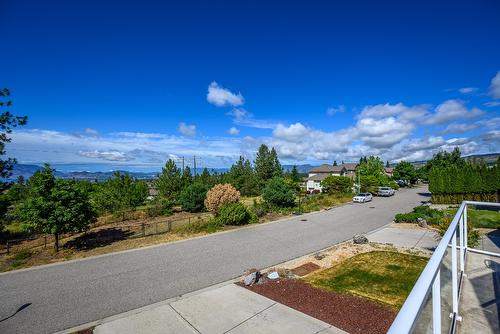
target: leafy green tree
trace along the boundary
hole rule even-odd
[[[291,207],[295,205],[295,195],[293,190],[289,188],[285,180],[281,177],[273,177],[266,185],[263,190],[262,196],[265,201],[270,204],[274,206],[281,207]]]
[[[147,184],[143,181],[138,181],[126,173],[114,172],[113,177],[100,184],[99,186],[93,194],[93,202],[100,213],[114,213],[130,209],[134,209],[138,206],[144,204],[149,192]]]
[[[6,154],[5,148],[5,144],[11,142],[9,135],[14,127],[25,125],[27,122],[27,116],[16,116],[12,114],[7,110],[12,106],[12,102],[10,99],[10,91],[6,88],[0,90],[0,158]],[[16,160],[12,158],[5,159],[0,159],[0,178],[7,178],[11,176],[11,172]]]
[[[338,193],[351,193],[353,184],[352,179],[348,177],[340,176],[327,176],[321,183],[323,188],[323,192],[331,194]]]
[[[358,173],[362,176],[366,176],[370,175],[373,176],[378,179],[383,175],[384,175],[384,163],[379,157],[371,156],[369,157],[364,157],[358,167]]]
[[[204,201],[206,197],[207,192],[209,188],[205,185],[197,182],[188,186],[182,190],[179,201],[183,209],[189,212],[200,212],[204,210]]]
[[[282,175],[282,168],[276,151],[273,147],[270,151],[266,144],[262,144],[259,149],[256,155],[255,165],[255,169],[257,176],[261,182],[263,184],[269,180],[273,177]]]
[[[378,191],[379,181],[375,176],[371,175],[364,175],[360,177],[361,185],[361,192],[367,192],[374,193]]]
[[[35,231],[52,234],[55,236],[55,250],[59,251],[59,236],[64,233],[85,231],[96,219],[96,214],[91,205],[87,194],[74,185],[74,181],[56,180],[50,167],[47,164],[42,170],[35,173],[28,181],[28,192],[24,201],[18,206],[17,210],[18,216],[22,222],[26,223],[29,228]]]
[[[406,161],[400,161],[395,167],[393,173],[393,177],[397,180],[408,180],[411,184],[415,184],[418,179],[417,171],[416,170],[414,166],[410,163]]]
[[[162,172],[159,176],[156,181],[156,187],[160,195],[168,199],[172,200],[176,200],[181,190],[181,171],[175,164],[174,160],[169,159],[166,163],[162,170]]]

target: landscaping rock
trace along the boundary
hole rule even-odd
[[[355,244],[367,244],[368,242],[368,240],[366,236],[362,235],[355,235],[353,238],[354,245]]]
[[[423,218],[419,218],[421,217],[417,218],[417,222],[418,226],[425,228],[429,227],[428,226],[427,221]]]
[[[272,279],[278,279],[280,277],[277,271],[273,271],[269,273],[268,272],[267,278],[274,280]]]
[[[318,252],[314,254],[314,258],[317,260],[323,260],[321,259],[325,258],[326,255],[322,254]]]
[[[260,277],[261,276],[259,271],[257,271],[251,273],[244,278],[244,283],[246,286],[250,286],[258,282],[258,281]]]

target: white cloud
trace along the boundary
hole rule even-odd
[[[470,124],[464,123],[452,123],[447,126],[443,132],[444,133],[462,133],[470,131],[476,129],[480,125],[472,123]]]
[[[491,80],[490,89],[490,93],[493,98],[500,98],[500,71],[498,71],[494,78]]]
[[[421,119],[428,114],[428,110],[429,106],[425,105],[420,105],[409,107],[401,103],[392,105],[390,104],[381,104],[369,106],[364,107],[361,112],[358,116],[359,119],[366,118],[382,118],[386,117],[393,116],[405,121],[416,120]]]
[[[228,131],[229,134],[232,135],[238,135],[240,132],[240,130],[235,127],[231,127]]]
[[[95,137],[99,136],[99,134],[97,130],[90,128],[85,128],[84,130],[84,134],[86,135]]]
[[[196,126],[194,125],[189,125],[183,122],[182,121],[179,125],[178,129],[181,134],[190,137],[194,137],[196,134]]]
[[[327,114],[331,116],[332,116],[338,113],[343,113],[347,110],[346,109],[344,105],[338,105],[340,106],[336,107],[327,108]]]
[[[101,151],[95,150],[93,151],[80,151],[79,150],[78,155],[89,158],[93,158],[105,160],[109,161],[122,162],[129,161],[133,160],[133,158],[129,156],[124,152],[114,151]]]
[[[253,114],[242,108],[235,108],[226,114],[233,118],[233,122],[238,125],[248,127],[264,129],[273,129],[277,124],[273,122],[267,120],[255,119]]]
[[[470,94],[477,91],[478,89],[479,88],[471,87],[466,87],[458,89],[459,92],[463,94]]]
[[[500,105],[500,101],[490,101],[483,104],[484,105],[488,107],[493,107],[498,106]]]
[[[208,86],[207,101],[219,107],[228,106],[234,106],[232,107],[240,106],[244,104],[244,98],[241,93],[235,94],[231,92],[231,91],[220,86],[214,81]]]
[[[483,111],[477,108],[473,108],[469,111],[463,102],[458,100],[448,100],[437,106],[433,115],[426,119],[426,124],[441,124],[453,121],[458,119],[478,117],[484,113]]]

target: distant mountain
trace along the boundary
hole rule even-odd
[[[305,164],[301,165],[295,165],[297,168],[298,172],[302,174],[306,173],[315,166],[308,164]],[[290,171],[292,170],[294,165],[283,165],[282,167],[284,171]]]
[[[500,153],[488,153],[486,154],[476,154],[467,156],[463,156],[464,159],[468,161],[475,160],[475,159],[479,160],[483,160],[485,161],[487,165],[493,165],[498,161],[496,160],[500,157]],[[427,160],[423,160],[419,161],[414,161],[410,163],[416,167],[420,167],[426,164]],[[391,164],[391,167],[393,167],[397,164]]]

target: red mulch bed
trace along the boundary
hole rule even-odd
[[[278,280],[270,280],[263,283],[247,287],[246,288],[257,293],[309,315],[350,333],[386,333],[396,316],[397,312],[386,306],[359,297],[327,291],[313,287],[303,281],[292,279],[280,279]]]

